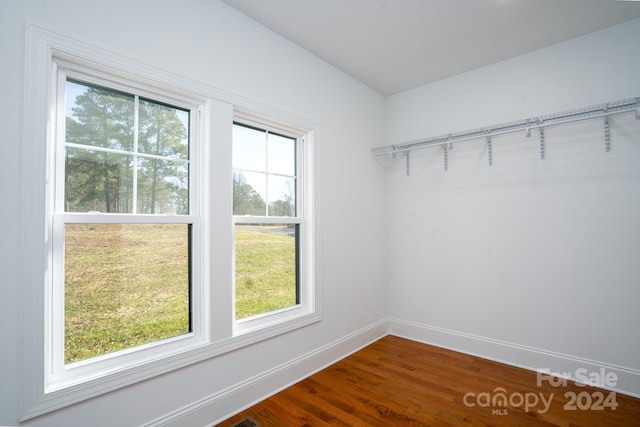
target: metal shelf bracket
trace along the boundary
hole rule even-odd
[[[444,145],[443,144],[444,154],[444,170],[448,172],[448,155],[449,151],[453,149],[453,145],[451,141],[451,134],[450,134],[445,138],[443,139]]]
[[[406,175],[409,176],[410,174],[410,151],[406,151],[405,154],[405,161]]]
[[[448,154],[449,148],[448,143],[447,145],[443,145],[444,157],[444,170],[447,171],[448,171]]]
[[[545,140],[544,127],[540,127],[539,129],[540,137],[540,159],[543,160],[545,159]]]
[[[610,153],[611,149],[610,132],[609,120],[609,116],[605,114],[604,121],[604,127],[605,147],[605,151]],[[604,106],[604,113],[607,114],[609,108],[609,104],[608,104]]]

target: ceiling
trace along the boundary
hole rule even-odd
[[[390,95],[519,55],[632,19],[640,18],[640,1],[586,0],[223,0],[227,4],[293,42],[384,95]]]

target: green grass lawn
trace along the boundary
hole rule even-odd
[[[114,224],[67,224],[65,230],[65,362],[70,363],[184,334],[189,332],[188,227],[184,225]],[[236,318],[240,319],[296,304],[295,269],[295,239],[287,234],[286,226],[238,226],[236,230]]]
[[[163,225],[135,224],[67,224],[65,232],[65,362],[68,363],[168,338],[189,332],[188,226],[180,224]]]
[[[236,318],[239,319],[291,306],[296,304],[296,276],[295,239],[286,233],[294,231],[284,226],[267,226],[237,225],[235,233],[236,257]]]

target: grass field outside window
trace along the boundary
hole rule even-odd
[[[67,224],[65,228],[65,364],[184,334],[190,331],[189,226],[185,224]]]
[[[297,227],[279,224],[269,225],[237,224],[235,233],[236,257],[236,320],[292,306],[297,303],[296,264],[296,241]]]
[[[190,332],[189,315],[190,306],[188,236],[188,226],[183,224],[67,224],[65,228],[65,363],[70,363],[185,334]],[[296,255],[295,240],[296,228],[285,225],[236,225],[236,320],[296,305]]]

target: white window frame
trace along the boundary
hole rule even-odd
[[[51,120],[51,134],[55,136],[51,142],[49,182],[53,183],[50,190],[48,236],[50,244],[45,313],[45,326],[50,337],[46,346],[45,368],[47,375],[45,392],[49,392],[66,388],[72,384],[84,382],[93,377],[102,376],[116,369],[123,369],[145,361],[155,360],[205,344],[209,341],[209,329],[208,310],[199,303],[207,293],[208,274],[204,256],[207,252],[208,239],[204,238],[209,215],[207,198],[204,186],[207,167],[205,144],[202,140],[204,125],[201,117],[206,111],[206,99],[173,92],[166,88],[157,88],[145,82],[111,72],[104,67],[96,68],[54,56],[52,73],[56,83],[50,110],[55,119]],[[191,244],[190,251],[192,267],[191,288],[190,296],[192,329],[189,333],[68,364],[64,363],[64,239],[65,225],[78,223],[113,224],[180,224],[191,225]],[[189,193],[189,215],[178,215],[122,213],[86,213],[64,212],[65,142],[65,92],[67,79],[125,92],[159,102],[163,102],[190,111]]]
[[[306,119],[137,62],[29,24],[26,31],[25,99],[23,115],[22,174],[20,178],[20,230],[23,236],[20,249],[21,336],[22,348],[21,367],[23,379],[21,422],[96,396],[202,361],[310,324],[320,320],[320,280],[315,265],[319,265],[318,222],[314,215],[318,208],[318,183],[314,181],[314,130],[318,124]],[[67,213],[54,216],[55,178],[55,152],[49,152],[57,135],[56,114],[60,106],[55,102],[59,79],[56,67],[61,64],[82,81],[100,83],[104,86],[149,90],[146,97],[181,107],[197,107],[197,113],[190,118],[197,121],[190,131],[198,133],[201,143],[196,142],[191,156],[192,166],[198,170],[190,179],[200,203],[187,221],[199,227],[204,238],[194,244],[192,257],[200,266],[194,269],[192,310],[200,311],[193,319],[193,332],[158,343],[153,343],[73,364],[73,369],[55,370],[51,348],[54,324],[61,321],[52,317],[51,303],[56,297],[48,290],[54,278],[50,268],[54,256],[60,256],[60,243],[50,241],[54,227],[63,227],[65,222],[122,222],[122,214],[98,215]],[[234,120],[275,127],[304,139],[299,166],[304,170],[304,191],[299,197],[304,199],[304,224],[300,231],[304,244],[301,248],[301,304],[246,321],[236,322],[234,314],[233,263],[232,167],[231,163],[232,125]],[[131,224],[157,221],[153,215],[131,215],[126,218]],[[167,219],[184,224],[184,217]]]
[[[313,227],[313,163],[311,153],[313,142],[313,133],[286,123],[276,121],[237,107],[234,116],[234,122],[296,139],[296,217],[286,217],[239,215],[233,215],[233,225],[262,223],[267,224],[298,224],[298,230],[298,292],[299,302],[295,305],[245,318],[236,320],[235,305],[235,273],[234,277],[234,309],[233,313],[234,323],[234,335],[240,335],[263,328],[289,319],[303,316],[314,312],[315,303],[314,282],[315,275],[313,259],[315,249]],[[235,261],[235,246],[233,252]]]

